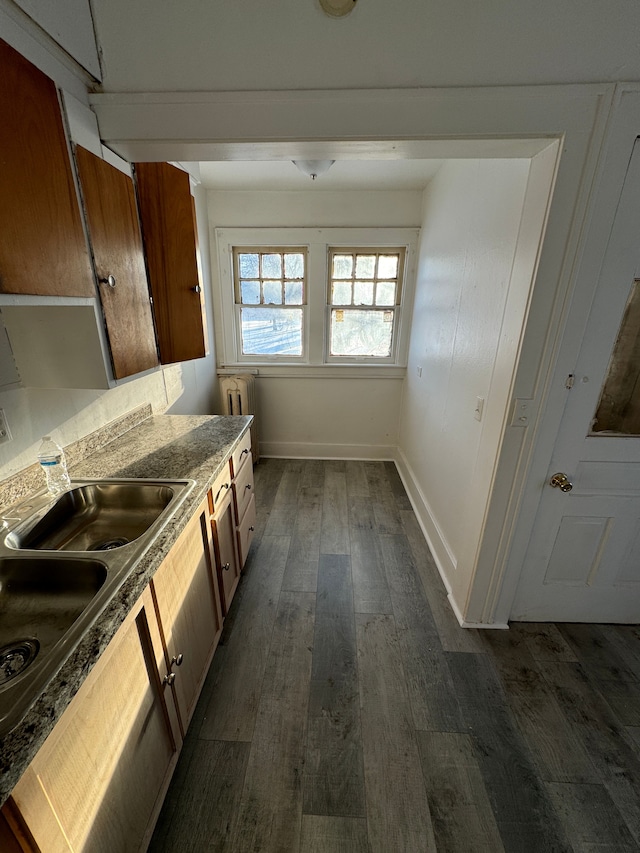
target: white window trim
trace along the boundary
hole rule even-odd
[[[219,274],[216,298],[220,320],[217,324],[216,346],[219,365],[222,369],[253,366],[265,369],[291,367],[337,370],[348,368],[384,370],[406,367],[415,287],[419,228],[312,228],[280,227],[276,228],[215,228]],[[393,355],[390,359],[328,357],[328,326],[330,309],[327,304],[328,264],[328,249],[353,246],[406,247],[406,252],[401,305],[397,307],[396,330]],[[252,246],[307,247],[307,296],[303,332],[303,352],[302,357],[242,355],[234,293],[233,246]]]

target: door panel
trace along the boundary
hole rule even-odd
[[[132,180],[125,174],[92,153],[78,146],[75,151],[98,278],[103,281],[111,275],[116,279],[113,287],[102,281],[100,285],[100,296],[107,328],[115,378],[119,379],[158,366],[158,360],[143,249]]]
[[[631,290],[640,270],[640,145],[636,142],[603,262],[594,300],[574,375],[574,384],[569,392],[549,471],[541,477],[541,499],[510,619],[519,620],[613,622],[640,622],[640,437],[590,432]],[[563,471],[573,485],[566,493],[549,485],[552,475]]]

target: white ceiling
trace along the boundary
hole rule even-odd
[[[299,171],[292,161],[277,161],[273,160],[253,161],[200,162],[200,175],[203,186],[208,189],[226,190],[299,191],[303,190],[324,191],[347,190],[409,190],[420,191],[424,189],[443,161],[439,159],[387,160],[362,159],[358,160],[343,160],[335,162],[328,172],[314,180]]]

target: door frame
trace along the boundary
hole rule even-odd
[[[465,560],[453,560],[418,484],[408,490],[461,624],[492,627],[507,623],[524,547],[531,529],[527,515],[533,516],[539,495],[539,471],[546,471],[564,404],[556,382],[580,342],[579,322],[569,308],[573,295],[579,303],[589,287],[577,277],[578,267],[599,262],[624,174],[624,134],[621,130],[622,90],[611,83],[485,88],[260,92],[179,92],[90,94],[105,144],[128,160],[246,160],[259,155],[262,159],[335,158],[395,156],[469,157],[468,141],[484,145],[484,156],[509,157],[509,144],[529,158],[542,149],[526,149],[526,142],[560,140],[562,150],[526,326],[519,345],[520,356],[515,376],[508,376],[512,397],[531,401],[525,426],[510,427],[508,413],[504,418],[479,540],[472,543]],[[597,181],[602,197],[596,206],[594,188]]]

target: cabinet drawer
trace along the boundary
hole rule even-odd
[[[240,524],[246,511],[252,496],[254,487],[253,467],[250,462],[249,464],[244,464],[233,484],[235,500],[236,514],[236,522]]]
[[[237,477],[241,469],[246,462],[251,459],[251,431],[247,430],[240,443],[232,455],[232,473],[234,477]]]
[[[240,566],[244,567],[249,549],[254,536],[256,519],[255,497],[252,493],[248,507],[237,530],[238,540],[238,548],[240,560]]]
[[[223,469],[214,482],[209,494],[210,513],[213,514],[219,507],[224,500],[230,489],[232,480],[230,471],[229,462],[226,462]]]

